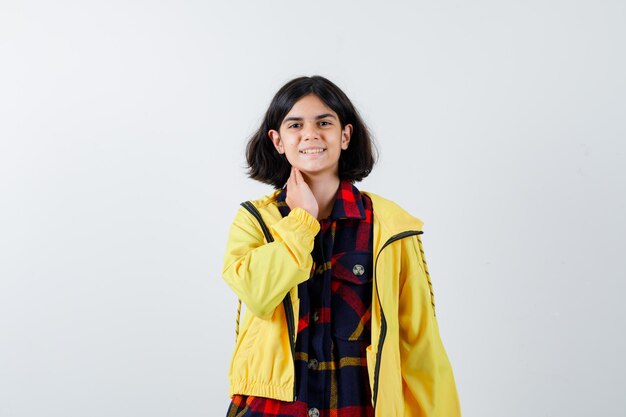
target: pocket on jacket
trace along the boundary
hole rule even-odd
[[[370,336],[370,324],[372,289],[372,251],[351,251],[334,255],[332,259],[332,289],[331,304],[332,310],[331,326],[334,337],[345,340],[367,340]]]

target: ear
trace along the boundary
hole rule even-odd
[[[343,129],[342,132],[342,136],[341,147],[344,151],[345,150],[347,149],[351,138],[353,126],[350,124],[346,124]]]
[[[278,152],[278,153],[283,154],[285,151],[278,131],[272,129],[268,131],[268,136],[271,141]]]

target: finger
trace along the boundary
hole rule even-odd
[[[287,185],[289,188],[290,184],[292,187],[294,183],[295,185],[294,178],[294,170],[292,166],[291,168],[290,175],[287,180]]]
[[[298,170],[294,167],[292,165],[292,174],[294,183],[296,186],[299,182],[298,175]]]
[[[296,176],[296,181],[299,183],[304,181],[304,180],[301,173],[298,169],[295,170]]]

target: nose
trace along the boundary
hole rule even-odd
[[[305,123],[302,130],[302,138],[306,140],[311,139],[319,139],[319,132],[316,123]]]

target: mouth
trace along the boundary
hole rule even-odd
[[[302,150],[298,151],[302,154],[307,155],[321,154],[327,150],[324,148],[313,148],[311,149]]]

